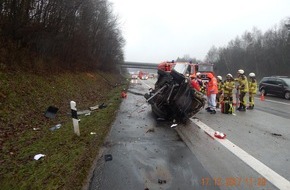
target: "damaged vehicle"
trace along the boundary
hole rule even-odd
[[[147,101],[152,107],[152,111],[156,117],[166,120],[177,122],[184,123],[191,117],[201,110],[202,107],[204,107],[206,101],[202,93],[199,92],[192,88],[190,79],[189,77],[192,69],[190,63],[176,63],[172,70],[168,72],[158,69],[158,79],[155,84],[155,88],[149,90],[149,92],[144,95]]]

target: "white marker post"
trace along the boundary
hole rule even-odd
[[[78,135],[79,136],[80,136],[79,123],[79,121],[77,115],[76,102],[72,101],[70,102],[71,112],[73,123],[74,129],[74,133]]]

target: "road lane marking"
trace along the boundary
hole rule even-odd
[[[255,158],[239,147],[227,139],[219,139],[214,137],[214,135],[215,131],[211,128],[199,120],[197,119],[189,119],[194,123],[208,135],[212,137],[212,138],[216,140],[226,148],[243,161],[253,169],[264,177],[275,186],[280,189],[283,190],[289,190],[290,188],[290,182],[282,176],[277,173],[267,166]]]
[[[142,80],[138,78],[139,81],[147,86],[149,89],[152,88],[152,87],[147,84]]]
[[[286,105],[290,105],[290,103],[281,102],[272,100],[265,99],[264,101],[275,103]],[[261,98],[255,97],[255,99],[259,99]]]

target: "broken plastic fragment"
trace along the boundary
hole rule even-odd
[[[106,156],[105,154],[105,161],[111,161],[113,159],[111,154],[107,154]]]
[[[46,155],[42,154],[38,154],[34,156],[34,160],[38,160]]]
[[[218,131],[217,130],[214,134],[215,137],[220,139],[224,139],[226,136],[227,135]]]
[[[91,110],[91,111],[99,109],[99,105],[94,106],[88,108]]]
[[[97,133],[95,132],[90,132],[91,135],[95,135]]]
[[[172,123],[171,128],[176,128],[178,124],[173,124]]]
[[[60,128],[61,126],[61,124],[59,124],[55,125],[55,126],[50,128],[50,131],[53,131]]]

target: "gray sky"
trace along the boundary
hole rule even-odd
[[[254,26],[263,32],[279,24],[281,20],[290,17],[290,0],[194,0],[109,0],[113,5],[114,14],[118,16],[123,36],[126,40],[125,51],[125,61],[131,61],[157,63],[168,60],[174,60],[178,57],[182,57],[185,55],[203,60],[210,48],[214,45],[217,47],[225,46],[231,40],[237,36],[241,36],[246,30],[251,31]]]

